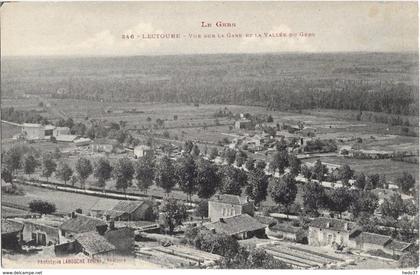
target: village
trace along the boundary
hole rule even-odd
[[[404,267],[413,263],[418,255],[418,176],[404,171],[391,179],[383,174],[355,171],[351,166],[324,160],[336,158],[354,161],[376,161],[418,158],[418,150],[407,149],[397,150],[369,148],[361,145],[367,140],[390,139],[393,135],[387,134],[377,137],[326,135],[322,129],[331,132],[338,125],[330,124],[320,126],[308,121],[283,121],[268,114],[234,113],[226,107],[213,114],[220,121],[192,127],[205,131],[213,127],[224,128],[219,133],[219,139],[211,142],[203,138],[175,137],[169,119],[157,119],[154,125],[147,117],[147,127],[99,120],[86,123],[69,118],[47,123],[19,123],[3,120],[1,124],[20,129],[9,139],[2,139],[2,194],[2,243],[3,259],[15,260],[23,256],[35,264],[50,257],[71,261],[103,261],[110,258],[145,262],[156,268],[281,268],[291,269]],[[125,115],[147,114],[134,108],[123,111],[104,110],[104,114]],[[179,123],[178,115],[173,115],[172,122]]]

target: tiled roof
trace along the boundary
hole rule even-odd
[[[247,214],[243,214],[235,216],[226,218],[215,222],[210,223],[203,225],[209,229],[214,229],[218,233],[224,233],[228,235],[232,235],[240,233],[253,231],[266,228],[265,226]]]
[[[361,232],[360,234],[355,237],[355,240],[360,242],[365,243],[380,245],[384,246],[385,244],[391,240],[391,237],[374,233],[365,232]]]
[[[345,231],[349,232],[355,229],[356,227],[356,223],[338,219],[326,218],[320,217],[322,218],[317,218],[310,223],[310,226],[323,229],[327,229],[339,231]]]
[[[114,208],[119,202],[118,200],[108,199],[98,199],[90,209],[90,210],[101,211],[109,210]]]
[[[95,232],[85,232],[87,233],[82,233],[75,236],[76,241],[83,247],[83,249],[91,255],[93,255],[107,252],[112,251],[116,249],[116,247],[110,243],[102,236]]]
[[[114,210],[106,210],[105,212],[104,210],[104,215],[107,216],[108,216],[113,219],[117,218],[121,216],[126,213],[126,212]]]
[[[392,250],[403,251],[407,249],[411,244],[412,243],[400,242],[402,241],[390,240],[392,241],[387,244],[386,244],[385,248],[388,249]]]
[[[22,231],[24,226],[23,224],[10,220],[2,220],[1,223],[1,233],[4,234],[12,233]]]
[[[114,211],[124,212],[129,214],[133,212],[145,203],[147,202],[145,201],[120,201],[111,209]]]
[[[246,198],[241,198],[241,197],[237,195],[223,194],[218,194],[214,196],[209,200],[211,201],[223,203],[238,205],[242,205],[247,203],[248,202]]]
[[[62,230],[79,233],[87,232],[92,231],[96,231],[98,226],[105,226],[108,224],[102,220],[95,218],[83,215],[78,214],[75,218],[72,218],[64,222],[60,227]]]

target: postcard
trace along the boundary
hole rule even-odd
[[[419,264],[419,199],[419,101],[418,2],[71,2],[7,2],[1,6],[1,258],[3,269],[119,269],[213,269],[352,270],[401,269],[416,270]]]

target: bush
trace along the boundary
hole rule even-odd
[[[56,211],[56,209],[55,204],[50,203],[46,201],[38,200],[34,200],[29,203],[29,205],[30,211],[42,214],[50,214]]]

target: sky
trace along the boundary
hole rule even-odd
[[[1,9],[1,56],[73,56],[191,54],[224,53],[309,52],[352,52],[356,51],[377,52],[407,52],[418,51],[418,10],[417,2],[118,2],[58,2],[53,3],[31,2],[5,3]],[[180,39],[142,39],[151,34],[180,34]],[[267,38],[255,36],[263,33],[276,35],[294,33],[297,37],[275,37]],[[190,34],[210,35],[225,36],[222,38],[189,38]],[[234,23],[237,27],[223,28],[214,26],[219,21],[226,23]],[[123,34],[133,34],[136,39],[122,39]],[[205,28],[201,27],[202,22],[212,23],[213,27]],[[312,34],[310,37],[301,37],[300,33]]]

